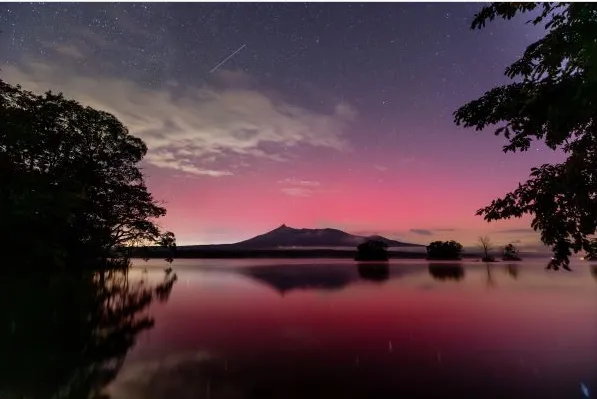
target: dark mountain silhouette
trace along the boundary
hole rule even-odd
[[[353,235],[337,229],[328,228],[320,229],[292,228],[284,224],[273,230],[244,241],[232,244],[189,246],[182,246],[178,249],[260,249],[286,247],[355,247],[359,244],[367,240],[377,240],[385,243],[390,247],[423,247],[418,244],[405,243],[389,239],[378,235],[372,236],[365,236]]]

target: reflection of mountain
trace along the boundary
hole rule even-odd
[[[461,264],[455,263],[430,263],[428,269],[430,274],[434,279],[442,281],[451,280],[458,281],[464,279],[464,269]]]
[[[388,280],[390,276],[390,271],[388,263],[358,263],[358,273],[360,277],[364,279],[378,282],[382,282]]]
[[[137,334],[153,327],[153,320],[144,312],[156,296],[156,288],[143,283],[129,283],[127,274],[122,272],[111,272],[98,275],[85,274],[52,276],[38,275],[1,276],[0,282],[0,397],[37,398],[81,398],[96,397],[101,389],[116,377],[128,351],[134,345]],[[157,287],[160,300],[166,300],[176,279],[174,275]]]
[[[272,266],[260,266],[247,268],[243,268],[241,272],[272,287],[282,294],[289,291],[302,289],[337,290],[341,289],[348,285],[354,280],[354,276],[350,268],[345,265],[327,265],[323,267],[316,266],[294,265],[276,265]]]
[[[424,270],[420,265],[398,265],[392,267],[385,263],[359,263],[356,269],[351,265],[342,264],[306,265],[297,264],[293,265],[280,265],[245,267],[236,269],[237,272],[256,280],[273,288],[281,294],[294,290],[313,290],[328,291],[341,290],[352,284],[360,283],[364,280],[375,281],[382,281],[400,278],[406,274],[420,272]]]

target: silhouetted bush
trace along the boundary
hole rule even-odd
[[[432,260],[460,260],[463,248],[462,244],[452,240],[443,242],[441,241],[436,241],[432,242],[426,247],[427,253],[427,259]]]
[[[389,258],[387,248],[387,244],[382,241],[376,240],[368,240],[358,245],[355,260],[360,261],[387,261]]]
[[[514,245],[510,243],[504,247],[504,251],[502,259],[505,261],[520,261],[521,259],[519,256],[519,252]]]

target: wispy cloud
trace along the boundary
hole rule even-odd
[[[379,171],[383,172],[388,171],[388,167],[381,165],[374,165],[374,168]]]
[[[316,187],[318,187],[322,184],[318,181],[300,180],[292,178],[287,178],[283,180],[281,180],[277,183],[281,184],[297,186]]]
[[[84,59],[85,57],[84,53],[79,46],[72,43],[67,44],[53,43],[44,43],[45,47],[50,49],[62,56],[67,57],[78,60]]]
[[[536,231],[531,228],[515,228],[513,229],[505,229],[496,231],[496,233],[507,234],[523,234],[536,233]]]
[[[431,230],[423,229],[409,229],[410,232],[415,234],[428,236],[433,235],[433,232]]]
[[[343,151],[350,149],[350,143],[343,137],[343,132],[356,115],[356,110],[343,102],[327,113],[316,112],[286,101],[268,91],[251,88],[220,87],[216,85],[182,88],[174,83],[157,88],[146,87],[132,80],[108,76],[93,76],[84,72],[65,73],[64,67],[32,59],[17,66],[13,65],[2,68],[4,80],[37,92],[58,91],[87,105],[112,113],[127,126],[131,133],[143,139],[149,147],[147,162],[155,166],[192,174],[218,177],[232,174],[224,165],[214,169],[213,162],[208,162],[215,156],[224,163],[228,157],[239,156],[280,161],[289,160],[283,151],[272,152],[271,148],[285,148],[305,145]],[[290,190],[295,196],[304,194]],[[209,168],[204,167],[205,162],[211,163]]]
[[[308,197],[312,195],[313,194],[313,190],[305,188],[299,187],[289,187],[285,188],[282,188],[281,191],[285,194],[289,196],[298,197]]]

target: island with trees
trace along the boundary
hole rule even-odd
[[[357,253],[355,257],[355,261],[389,261],[388,249],[387,251],[388,246],[385,242],[378,240],[367,240],[357,246]]]
[[[496,261],[495,257],[489,252],[493,249],[493,244],[491,240],[488,236],[483,236],[478,238],[479,245],[483,252],[482,259],[480,259],[484,262],[496,262]]]
[[[427,260],[461,260],[463,250],[463,246],[459,243],[453,240],[448,241],[435,241],[430,243],[426,248]]]
[[[520,258],[518,249],[511,243],[508,243],[504,248],[503,257],[502,255],[502,260],[507,261],[521,261],[521,258]]]

